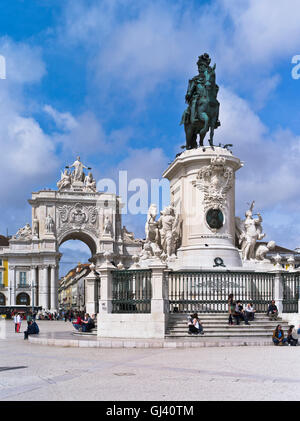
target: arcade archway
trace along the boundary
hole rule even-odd
[[[6,298],[4,294],[0,293],[0,306],[5,306],[6,304]]]
[[[60,259],[58,265],[58,272],[59,276],[57,290],[58,308],[62,310],[85,311],[86,299],[86,283],[85,278],[88,274],[90,270],[89,267],[96,253],[96,246],[95,242],[88,234],[81,232],[73,232],[64,236],[59,245],[59,251]]]
[[[16,298],[16,303],[17,305],[28,306],[30,305],[30,298],[28,294],[23,292],[21,293],[19,293]]]

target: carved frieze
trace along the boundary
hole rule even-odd
[[[71,229],[86,229],[93,232],[97,233],[97,208],[94,206],[87,206],[80,203],[77,203],[73,205],[65,205],[58,207],[59,222],[58,225],[58,234],[60,234],[64,231],[67,231]]]
[[[204,204],[205,210],[210,208],[215,209],[224,209],[227,203],[226,194],[232,188],[234,180],[234,170],[230,166],[226,165],[226,159],[223,157],[217,156],[213,158],[212,157],[210,165],[205,166],[199,170],[196,180],[192,184],[204,193]]]

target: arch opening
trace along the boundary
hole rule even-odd
[[[77,312],[75,311],[85,311],[86,299],[86,285],[85,278],[90,271],[89,267],[93,256],[96,252],[96,246],[93,239],[86,235],[81,235],[84,233],[73,233],[65,236],[60,243],[59,251],[61,256],[59,263],[59,274],[57,294],[58,296],[58,310]]]
[[[29,306],[30,304],[30,298],[28,294],[23,292],[21,293],[19,293],[16,298],[16,304],[18,305]]]
[[[0,304],[1,306],[5,306],[6,304],[6,298],[4,294],[2,293],[0,293]]]
[[[93,238],[88,234],[80,231],[81,232],[72,232],[65,235],[59,242],[59,247],[60,247],[66,242],[70,240],[78,240],[86,244],[89,248],[92,255],[92,256],[96,254],[97,246]]]

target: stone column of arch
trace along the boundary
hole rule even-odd
[[[38,305],[37,304],[37,266],[33,265],[35,266],[31,266],[31,292],[32,290],[31,298],[32,302],[30,303],[34,306]]]
[[[43,309],[48,310],[49,308],[48,301],[48,287],[49,283],[48,276],[48,265],[41,265],[39,268],[39,304]]]
[[[57,294],[56,275],[57,271],[56,270],[56,265],[51,265],[50,268],[50,308],[52,312],[57,311]]]
[[[9,267],[9,305],[16,305],[16,267],[11,265]]]

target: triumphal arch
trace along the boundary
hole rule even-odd
[[[81,240],[90,247],[92,261],[96,268],[104,262],[104,253],[109,252],[111,261],[116,265],[121,264],[128,267],[132,261],[132,256],[139,253],[141,249],[141,242],[134,239],[122,224],[122,217],[121,213],[122,205],[121,198],[115,194],[98,192],[96,186],[96,182],[89,168],[82,163],[78,156],[74,163],[65,168],[57,185],[57,190],[45,189],[33,193],[29,203],[32,208],[32,224],[28,223],[11,238],[8,247],[3,248],[2,253],[9,261],[9,284],[7,302],[11,305],[18,305],[18,298],[21,293],[28,296],[27,305],[41,306],[46,310],[56,310],[58,306],[58,294],[59,262],[62,255],[59,251],[60,245],[71,239]]]

